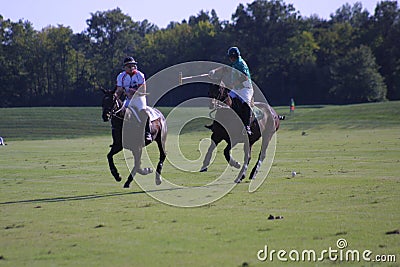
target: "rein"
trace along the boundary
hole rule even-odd
[[[209,116],[211,119],[215,119],[215,117],[213,118],[212,114],[216,112],[219,109],[226,108],[230,108],[230,107],[227,102],[229,99],[229,94],[226,93],[224,98],[224,96],[225,90],[227,90],[220,86],[218,95],[212,100],[213,106],[212,110],[209,112]]]
[[[117,114],[122,111],[124,107],[120,103],[113,95],[113,101],[114,103],[110,111],[110,116],[117,118],[121,120],[124,120],[124,118],[118,115]],[[117,109],[115,112],[114,109]]]
[[[115,112],[111,112],[111,116],[112,116],[121,120],[124,120],[124,118],[117,115],[117,112],[113,113]]]
[[[220,86],[219,88],[219,92],[217,97],[216,98],[216,99],[225,104],[228,105],[226,102],[228,99],[229,101],[229,94],[224,91],[226,91],[226,89],[224,89],[224,88]],[[224,96],[224,92],[225,93],[225,97],[224,98],[223,97]],[[222,97],[224,99],[222,101]]]

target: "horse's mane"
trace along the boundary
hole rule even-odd
[[[214,98],[222,102],[230,107],[232,106],[232,100],[229,94],[231,90],[225,86],[224,82],[222,81],[221,80],[219,84],[215,83],[210,85],[210,88],[213,88],[213,90],[219,90],[219,95]],[[223,92],[222,94],[220,93]]]

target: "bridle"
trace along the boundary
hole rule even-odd
[[[125,118],[119,116],[119,115],[116,114],[120,113],[123,109],[123,103],[122,105],[120,101],[118,101],[118,100],[114,95],[113,98],[113,103],[114,101],[113,108],[111,110],[111,115],[119,119],[123,119],[122,120]],[[114,109],[117,109],[115,112]]]
[[[122,120],[125,118],[122,116],[117,114],[119,113],[123,110],[123,106],[121,102],[119,101],[118,100],[114,94],[112,97],[112,105],[107,112],[107,114],[109,118],[114,117]]]
[[[219,84],[218,93],[216,97],[212,97],[212,102],[210,108],[211,109],[212,109],[209,113],[209,117],[212,118],[212,113],[216,112],[219,109],[225,108],[229,108],[230,107],[228,103],[227,103],[229,99],[230,98],[226,88],[220,85]]]

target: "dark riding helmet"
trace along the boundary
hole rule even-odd
[[[229,57],[233,57],[238,58],[240,56],[240,52],[238,48],[239,47],[231,47],[228,49],[227,56]]]
[[[124,66],[128,65],[129,64],[134,64],[136,65],[137,63],[133,57],[126,57],[124,60]]]

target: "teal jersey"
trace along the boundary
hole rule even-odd
[[[239,57],[232,65],[232,67],[247,76],[249,82],[251,85],[251,78],[250,71],[246,63],[240,55]],[[237,71],[232,71],[231,80],[232,78],[232,84],[236,84],[239,79],[239,73],[235,72]]]

